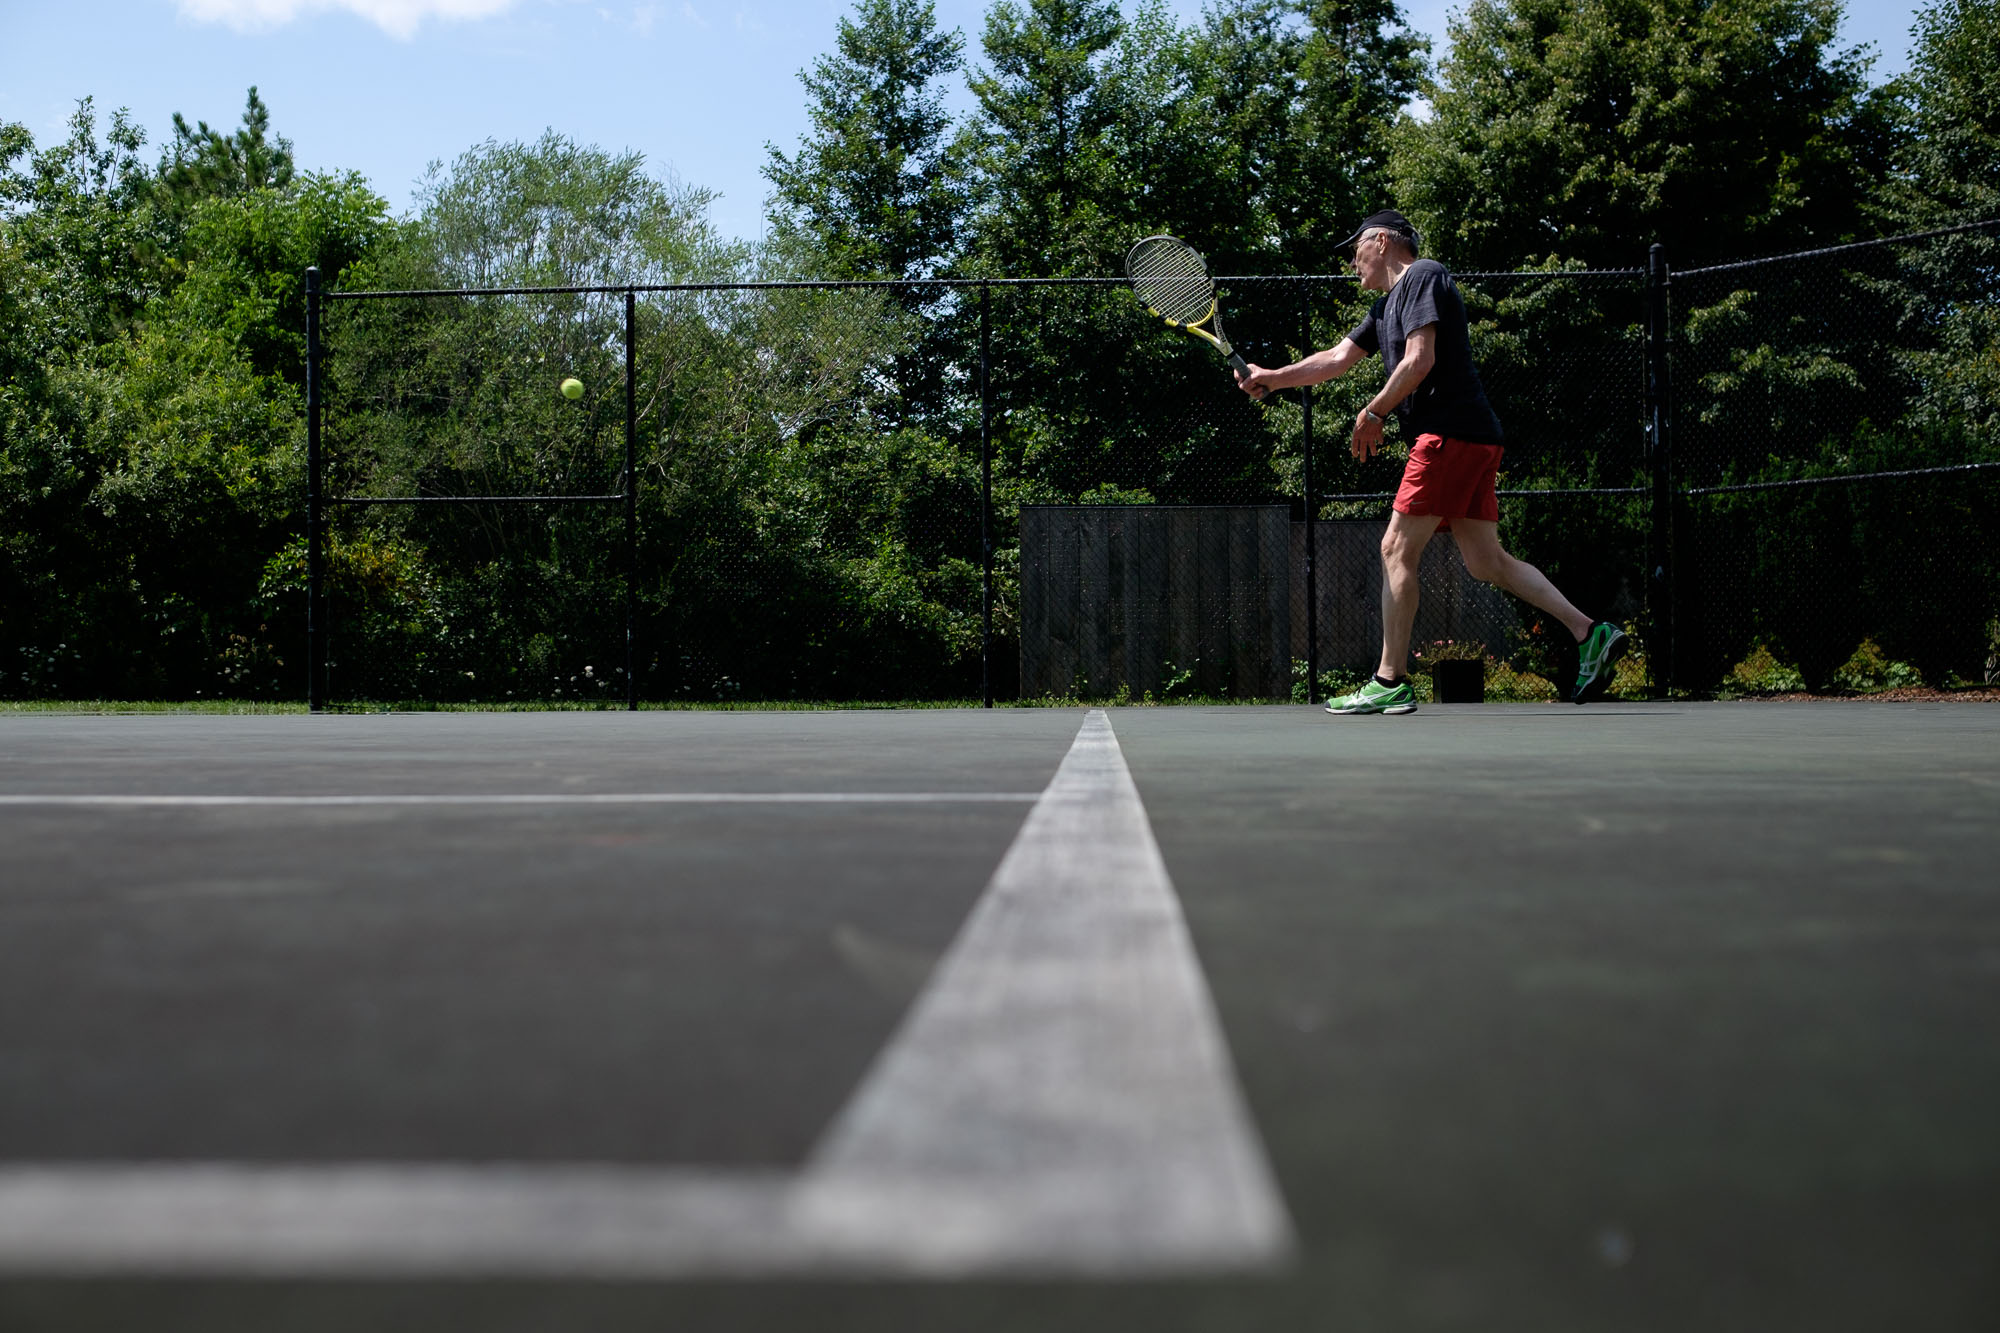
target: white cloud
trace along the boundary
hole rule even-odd
[[[389,35],[408,41],[426,20],[462,21],[488,18],[510,9],[516,0],[179,0],[180,14],[196,21],[219,22],[243,32],[278,28],[306,14],[331,10],[348,12],[374,23]]]

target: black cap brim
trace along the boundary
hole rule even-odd
[[[1342,249],[1353,247],[1369,230],[1382,229],[1398,235],[1413,246],[1417,245],[1417,234],[1412,224],[1398,211],[1390,209],[1378,211],[1366,218],[1352,235],[1336,247]]]

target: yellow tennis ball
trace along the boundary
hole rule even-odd
[[[573,400],[580,398],[585,390],[581,381],[573,377],[564,379],[560,385],[560,391],[566,397]]]

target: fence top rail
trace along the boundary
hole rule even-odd
[[[1794,260],[1814,258],[1858,250],[1913,242],[1969,232],[2000,228],[2000,219],[1991,219],[1923,232],[1908,233],[1810,250],[1793,252],[1709,266],[1672,270],[1672,277],[1679,278],[1717,273]]]
[[[1494,493],[1501,498],[1567,497],[1608,497],[1651,494],[1651,487],[1635,486],[1631,487],[1543,488],[1498,490]],[[1328,503],[1338,502],[1351,503],[1393,500],[1398,492],[1391,491],[1380,492],[1323,494],[1318,497],[1321,502]]]
[[[860,280],[786,280],[592,286],[329,291],[322,294],[329,300],[579,294],[674,293],[786,290],[897,289],[924,288],[953,289],[1017,286],[1091,286],[1126,285],[1126,278],[1078,278],[896,279]]]
[[[2000,467],[2000,461],[1980,461],[1969,463],[1877,472],[1836,474],[1823,476],[1728,484],[1691,488],[1682,493],[1688,496],[1699,496],[1815,486],[1862,481],[1906,478],[1991,470]]]
[[[1678,492],[1681,496],[1694,497],[1876,480],[1898,479],[2000,469],[2000,461],[1980,461],[1970,463],[1901,470],[1856,473],[1688,488]],[[1496,495],[1509,498],[1607,496],[1650,494],[1650,487],[1611,487],[1607,488],[1545,488],[1497,491]],[[1323,502],[1368,502],[1394,499],[1396,492],[1324,494],[1318,497]]]
[[[624,491],[613,493],[567,494],[438,495],[350,496],[328,497],[323,504],[364,506],[420,504],[571,503],[601,503],[622,501],[628,498]]]
[[[1126,285],[1127,278],[1115,277],[980,277],[916,279],[719,281],[688,283],[371,290],[325,290],[321,294],[325,300],[352,300],[583,294],[607,295],[782,290],[919,289],[957,290],[996,287],[1086,287]],[[1700,267],[1672,270],[1673,277],[1690,277],[1999,228],[2000,218],[1955,226]],[[1454,272],[1459,279],[1535,278],[1564,280],[1631,279],[1646,277],[1646,268],[1628,268],[1553,270],[1471,270]],[[1316,274],[1248,274],[1216,275],[1216,283],[1354,283],[1353,273]]]
[[[999,287],[1123,287],[1130,281],[1121,277],[789,280],[656,284],[371,290],[325,290],[321,294],[325,300],[356,300],[583,294],[606,295],[786,290],[912,289],[925,288],[948,290]],[[1646,270],[1628,269],[1492,271],[1455,272],[1458,279],[1532,278],[1566,280],[1642,278]],[[1283,284],[1306,283],[1356,283],[1355,274],[1247,274],[1215,276],[1213,282]]]

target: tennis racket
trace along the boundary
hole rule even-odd
[[[1203,255],[1181,240],[1168,234],[1144,237],[1130,249],[1126,258],[1126,276],[1149,311],[1170,325],[1213,344],[1235,370],[1248,373],[1248,364],[1233,348],[1224,332],[1214,286],[1207,273]]]

